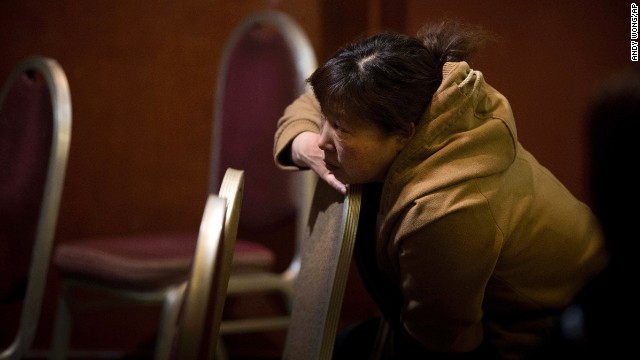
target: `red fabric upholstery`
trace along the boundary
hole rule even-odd
[[[29,73],[17,78],[8,91],[0,106],[0,300],[21,295],[26,281],[36,229],[38,223],[49,162],[53,125],[51,100],[47,84],[39,73]]]
[[[240,229],[272,226],[288,218],[293,218],[295,206],[290,194],[291,173],[280,170],[275,166],[272,155],[273,139],[277,121],[286,106],[296,98],[298,89],[296,70],[291,54],[281,34],[270,27],[255,26],[241,37],[230,57],[226,75],[223,108],[223,120],[221,126],[220,162],[218,170],[219,178],[227,167],[242,169],[246,172],[246,183],[240,221]],[[283,83],[281,79],[288,79],[288,83]]]
[[[195,234],[150,234],[146,235],[87,239],[59,244],[53,260],[61,273],[73,278],[90,279],[106,284],[127,288],[142,290],[160,288],[167,285],[179,283],[188,279],[197,239]],[[238,240],[236,244],[236,252],[232,266],[233,273],[261,270],[269,270],[274,261],[272,252],[263,246]]]

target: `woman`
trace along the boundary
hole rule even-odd
[[[348,184],[371,184],[378,189],[370,238],[358,239],[360,248],[372,247],[368,257],[365,249],[357,257],[364,280],[391,328],[384,352],[386,358],[432,358],[455,355],[477,357],[495,354],[496,358],[522,358],[553,325],[560,311],[567,306],[584,283],[604,267],[607,259],[597,221],[588,207],[577,199],[518,142],[514,119],[507,99],[484,81],[482,72],[471,69],[467,61],[486,38],[485,33],[461,24],[447,22],[423,27],[416,37],[387,33],[371,36],[344,48],[316,70],[308,80],[313,92],[307,92],[286,108],[275,135],[274,158],[282,169],[311,169],[343,195]],[[336,358],[349,351],[338,348]]]

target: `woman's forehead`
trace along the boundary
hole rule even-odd
[[[347,114],[347,113],[334,114],[330,113],[329,114],[321,113],[322,119],[327,120],[331,122],[338,122],[344,125],[348,124],[354,127],[371,127],[372,123],[365,119]]]

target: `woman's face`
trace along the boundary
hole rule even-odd
[[[410,137],[406,137],[396,134],[388,135],[376,126],[363,120],[342,118],[327,118],[323,115],[321,120],[320,137],[319,147],[324,151],[324,160],[327,168],[340,181],[345,184],[356,184],[372,182],[383,182],[391,164],[399,152],[403,148]]]

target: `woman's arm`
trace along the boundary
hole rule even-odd
[[[325,181],[332,187],[343,194],[346,194],[346,186],[337,180],[333,174],[329,172],[324,162],[324,153],[318,145],[320,138],[320,106],[312,92],[308,91],[302,95],[286,108],[282,117],[278,120],[274,143],[274,158],[276,165],[283,169],[310,169],[317,173],[319,177]]]

